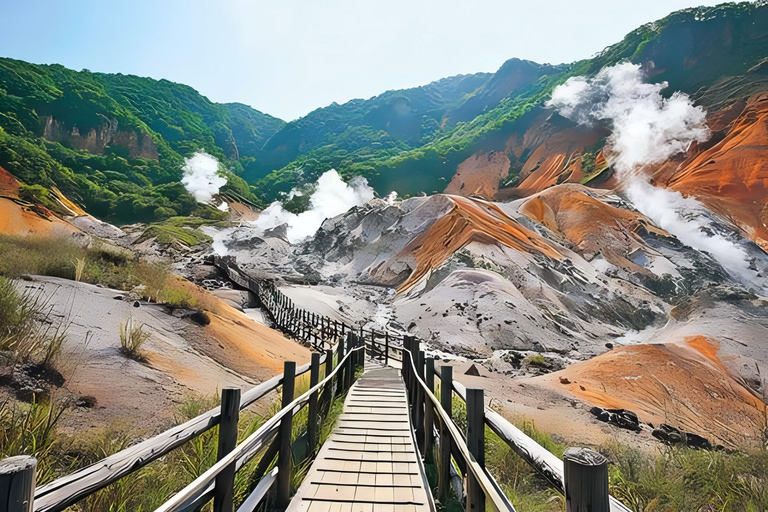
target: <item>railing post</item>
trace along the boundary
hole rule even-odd
[[[278,465],[277,484],[276,507],[279,509],[286,509],[290,501],[290,481],[292,465],[292,422],[293,416],[292,412],[288,412],[281,420],[279,432],[280,438],[280,447],[278,455]],[[296,363],[291,361],[285,361],[284,365],[281,409],[285,409],[293,400],[295,385],[295,377]]]
[[[333,382],[329,381],[324,385],[323,394],[323,415],[327,414],[330,409],[330,406],[333,400]],[[332,349],[326,349],[325,354],[326,354],[325,367],[325,374],[324,378],[326,378],[333,372],[333,353]]]
[[[221,400],[217,460],[220,460],[235,448],[237,444],[241,389],[228,387],[221,390]],[[233,462],[215,477],[213,512],[233,512],[233,497],[235,473],[235,463]]]
[[[344,391],[344,373],[345,367],[341,366],[338,371],[336,379],[337,386],[336,387],[336,395],[339,396],[343,395]],[[343,336],[339,341],[337,349],[337,356],[338,360],[336,364],[341,365],[344,356],[345,350],[345,339]]]
[[[350,388],[352,383],[355,370],[354,364],[354,360],[356,353],[352,353],[348,358],[345,367],[345,383],[344,387],[346,393]],[[351,352],[357,345],[359,339],[351,332],[347,339],[347,353]]]
[[[320,419],[318,413],[318,390],[310,394],[308,405],[308,421],[307,425],[308,429],[309,453],[314,455],[317,445],[317,435]],[[317,385],[319,381],[320,359],[320,354],[316,352],[311,354],[310,382],[309,386],[311,388]]]
[[[579,512],[583,511],[598,512],[608,512],[610,508],[609,500],[608,463],[607,459],[599,453],[585,448],[570,448],[565,451],[563,458],[564,462],[564,474],[566,505],[567,512]]]
[[[386,368],[389,364],[389,336],[388,331],[385,331],[385,342],[384,361],[384,365]]]
[[[433,449],[434,441],[433,437],[434,425],[434,411],[432,402],[425,394],[424,403],[425,407],[424,422],[424,451],[425,461],[429,463],[433,461]],[[425,382],[429,391],[434,394],[434,359],[430,357],[425,359]]]
[[[425,391],[419,383],[417,378],[416,385],[414,419],[417,441],[419,449],[423,455],[425,434],[424,419]],[[417,373],[416,377],[424,381],[424,372],[425,354],[423,350],[419,350],[417,354],[417,363],[416,365]]]
[[[37,460],[29,456],[15,456],[0,461],[0,506],[4,506],[3,511],[12,512],[32,512],[36,479]]]
[[[484,394],[482,388],[467,388],[466,393],[467,421],[467,446],[469,451],[481,468],[485,469],[485,455],[484,436],[485,426],[484,403]],[[467,471],[467,512],[485,512],[485,495],[479,483],[471,471]],[[592,509],[583,509],[585,512]]]
[[[441,423],[440,436],[438,470],[438,496],[441,503],[446,504],[450,488],[451,444],[451,437],[447,425]],[[450,419],[452,416],[452,380],[453,368],[450,366],[442,366],[440,383],[441,393],[440,399],[441,407]]]

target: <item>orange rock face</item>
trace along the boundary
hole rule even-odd
[[[504,152],[480,152],[461,163],[458,167],[456,173],[446,188],[444,193],[468,196],[473,195],[488,198],[493,198],[498,190],[499,180],[507,176],[511,162]]]
[[[14,198],[18,198],[19,182],[7,171],[0,166],[0,195]]]
[[[677,344],[664,344],[623,346],[590,360],[575,364],[566,369],[541,378],[550,386],[567,392],[591,404],[606,408],[624,408],[636,412],[642,421],[655,424],[666,423],[685,431],[697,432],[727,447],[752,446],[759,440],[759,432],[766,405],[730,374],[718,356],[717,342],[703,336],[692,336]]]
[[[725,218],[730,219],[747,233],[759,245],[768,252],[768,138],[768,91],[751,97],[745,104],[736,104],[712,115],[710,125],[714,131],[712,140],[717,142],[709,147],[693,148],[686,159],[680,164],[671,162],[660,167],[653,176],[656,184],[678,191],[687,196],[695,197]],[[740,105],[745,106],[734,120],[734,115]]]
[[[408,244],[396,258],[405,259],[415,258],[416,267],[405,281],[398,286],[398,291],[407,290],[417,283],[433,269],[438,267],[453,254],[471,242],[502,245],[527,253],[538,253],[554,259],[559,259],[563,256],[544,239],[534,232],[526,228],[507,215],[493,203],[456,196],[448,196],[454,204],[452,210],[438,219],[426,230]]]
[[[546,190],[526,200],[520,207],[518,211],[571,241],[581,255],[593,255],[600,252],[606,260],[612,264],[633,272],[648,273],[649,271],[627,259],[626,255],[639,248],[647,248],[639,234],[649,230],[665,237],[669,234],[651,225],[647,218],[636,212],[615,207],[594,196],[604,196],[607,192],[592,190],[589,195],[585,186],[573,184],[564,184]]]

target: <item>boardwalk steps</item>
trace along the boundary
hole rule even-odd
[[[435,507],[413,436],[405,386],[398,370],[368,363],[364,374],[351,388],[345,401],[344,409],[332,434],[323,445],[302,484],[288,507],[286,512],[409,512],[434,511]]]

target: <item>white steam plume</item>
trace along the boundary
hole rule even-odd
[[[335,170],[329,170],[318,178],[315,190],[310,197],[310,206],[308,210],[299,214],[295,214],[285,210],[280,202],[273,202],[268,208],[263,211],[256,222],[256,226],[263,229],[268,229],[287,223],[287,238],[290,243],[296,243],[313,235],[320,227],[325,220],[346,212],[352,207],[362,205],[374,197],[373,190],[364,178],[356,177],[348,184],[344,182]]]
[[[708,252],[737,277],[748,278],[753,275],[748,269],[745,251],[721,235],[711,235],[711,229],[701,219],[693,220],[687,214],[704,211],[704,206],[694,199],[684,198],[680,193],[653,187],[643,170],[646,166],[663,162],[675,154],[686,151],[692,143],[706,141],[711,134],[706,124],[706,112],[700,107],[696,107],[685,93],[677,92],[667,99],[660,92],[667,87],[667,83],[652,84],[644,83],[640,66],[628,62],[601,70],[594,78],[573,77],[555,89],[547,105],[556,108],[561,115],[583,124],[607,122],[613,130],[606,144],[605,155],[614,168],[627,196],[638,210],[691,247]]]
[[[218,160],[214,157],[204,152],[197,152],[190,158],[185,159],[185,163],[183,167],[184,175],[181,181],[187,191],[194,195],[198,202],[207,203],[211,201],[213,195],[218,193],[220,188],[226,184],[227,180],[218,174],[219,164]]]

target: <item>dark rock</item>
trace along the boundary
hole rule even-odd
[[[652,432],[653,437],[671,444],[682,444],[685,440],[685,435],[679,430],[667,424],[662,424],[657,428],[655,428]]]
[[[133,307],[137,308],[141,306],[140,305],[139,301],[136,301],[133,303]]]
[[[614,347],[613,343],[607,342],[609,343],[605,343],[605,347],[609,349],[613,349]]]
[[[610,423],[622,428],[635,431],[641,430],[638,417],[634,412],[623,409],[605,409],[598,407],[594,407],[589,411],[601,421]]]
[[[480,376],[480,373],[475,364],[473,364],[465,371],[465,375],[474,376]]]
[[[123,300],[123,296],[122,295],[118,295],[113,297],[115,301],[116,300]]]
[[[88,395],[77,398],[74,403],[75,407],[89,408],[94,408],[97,404],[97,398],[91,395]]]
[[[203,311],[195,311],[187,317],[194,322],[202,326],[206,326],[210,324],[211,320],[207,313]]]
[[[570,380],[568,378],[560,376],[559,379],[560,383],[565,385],[570,384]]]

